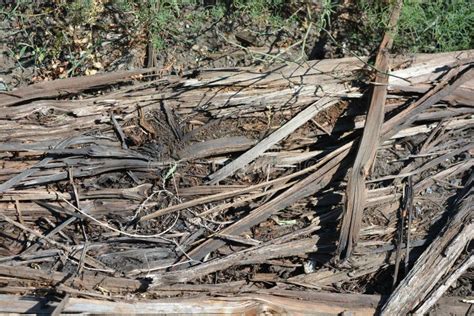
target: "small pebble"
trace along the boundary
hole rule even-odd
[[[422,209],[418,206],[415,207],[415,212],[417,217],[421,215],[422,213]]]
[[[315,262],[312,260],[308,260],[310,261],[305,261],[303,265],[304,271],[307,274],[315,272]]]
[[[0,91],[8,91],[8,90],[6,83],[2,80],[4,79],[0,78]]]

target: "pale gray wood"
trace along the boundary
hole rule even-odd
[[[209,175],[210,180],[209,184],[215,184],[231,175],[239,169],[244,167],[261,155],[267,150],[303,125],[321,111],[328,108],[339,101],[329,97],[324,97],[319,100],[302,111],[276,131],[261,141],[255,146],[240,156],[235,160],[225,166],[213,174]]]
[[[474,255],[471,254],[463,263],[459,268],[452,273],[446,281],[439,285],[439,286],[430,296],[414,313],[414,315],[419,316],[425,315],[429,310],[442,296],[457,279],[468,269],[474,265]]]
[[[457,203],[455,213],[451,219],[446,225],[444,230],[440,234],[417,260],[413,268],[401,283],[400,283],[384,305],[381,311],[382,315],[405,315],[416,308],[418,304],[423,301],[441,279],[454,265],[456,260],[464,250],[467,244],[471,242],[474,237],[474,176],[472,174],[466,185],[466,189],[460,196]]]

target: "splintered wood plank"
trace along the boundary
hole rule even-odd
[[[124,278],[105,276],[90,272],[84,272],[82,276],[77,276],[71,279],[71,282],[79,285],[83,288],[91,290],[99,285],[111,292],[118,293],[122,291],[136,291],[145,286],[147,282],[143,280],[139,280]],[[26,282],[30,282],[38,286],[41,283],[58,284],[68,278],[68,274],[62,272],[33,269],[28,267],[0,265],[0,276],[4,276],[9,278],[23,280]]]
[[[450,276],[446,280],[446,281],[439,285],[436,289],[424,303],[414,313],[414,315],[421,316],[427,314],[429,310],[443,295],[457,279],[469,269],[469,268],[474,266],[474,255],[472,255],[467,257],[459,267],[455,271],[450,272]]]
[[[223,258],[219,258],[188,269],[157,274],[148,276],[153,278],[153,285],[158,286],[164,284],[181,283],[196,279],[212,273],[226,269],[233,266],[263,263],[270,259],[301,255],[318,250],[316,244],[319,239],[318,237],[314,237],[299,239],[309,235],[320,228],[319,223],[313,223],[307,227],[258,245],[229,255]]]
[[[466,247],[474,238],[474,176],[472,174],[466,184],[466,188],[462,194],[458,197],[454,214],[448,222],[443,230],[417,260],[413,268],[401,283],[400,283],[384,305],[381,311],[383,315],[405,315],[412,311],[422,302],[426,299],[428,295],[442,278],[453,266]],[[472,257],[472,253],[467,255]]]
[[[413,62],[408,68],[398,69],[390,72],[388,91],[393,92],[404,91],[407,93],[415,93],[424,94],[432,88],[432,82],[435,82],[444,75],[439,66],[441,62],[445,67],[454,68],[461,61],[473,60],[474,56],[474,51],[463,51],[435,54],[419,54],[413,57]],[[463,84],[457,89],[442,99],[453,104],[459,104],[474,105],[474,79]],[[396,61],[393,63],[396,65]]]
[[[89,76],[69,78],[51,81],[47,81],[35,84],[7,93],[0,94],[0,108],[10,106],[32,100],[58,97],[76,93],[96,87],[105,86],[129,79],[134,76],[142,74],[151,71],[148,69],[141,69],[137,70],[124,71],[101,74]]]
[[[317,170],[312,174],[301,180],[273,199],[250,212],[247,216],[242,218],[219,232],[223,234],[238,235],[267,219],[272,215],[302,199],[312,195],[328,185],[334,177],[349,153],[351,142],[332,152],[316,164],[314,166]],[[218,239],[207,239],[206,241],[187,254],[195,260],[200,260],[213,251],[226,243]]]
[[[135,200],[141,200],[146,197],[146,192],[153,186],[147,183],[135,187],[124,189],[115,189],[89,190],[80,191],[80,195],[89,199],[104,199],[119,198]],[[72,194],[43,189],[34,189],[30,190],[10,190],[3,193],[0,197],[0,201],[25,201],[48,200],[54,201],[64,199],[71,200]]]
[[[63,313],[80,314],[154,314],[165,315],[169,314],[240,315],[258,315],[267,313],[281,315],[313,315],[317,316],[340,315],[375,315],[377,307],[382,298],[378,295],[356,294],[342,294],[338,293],[280,290],[261,290],[256,294],[236,294],[229,297],[217,297],[201,296],[189,298],[170,299],[168,298],[148,300],[137,302],[118,298],[112,301],[71,297],[64,306]],[[46,305],[44,298],[40,298],[28,296],[6,295],[0,295],[0,311],[4,313],[25,313],[50,314],[59,303],[50,300]],[[461,297],[447,297],[440,300],[438,308],[445,312],[451,312],[457,315],[465,315],[469,309],[469,304],[463,303]],[[442,315],[441,311],[435,315]]]
[[[300,127],[321,111],[328,108],[339,101],[329,97],[324,97],[319,100],[302,111],[280,128],[264,139],[251,149],[246,152],[233,161],[209,176],[209,184],[215,184],[230,176],[239,169],[244,167],[264,153],[264,152],[283,139]]]
[[[346,298],[346,294],[340,294],[324,293],[320,299],[317,295],[310,299],[302,300],[296,297],[291,298],[276,294],[275,295],[261,294],[255,294],[249,295],[241,294],[230,297],[211,297],[201,296],[192,298],[147,300],[140,302],[134,302],[118,299],[112,302],[104,300],[77,298],[71,297],[64,306],[63,313],[83,314],[127,314],[131,315],[142,314],[157,314],[161,315],[176,314],[229,315],[258,315],[264,313],[279,314],[304,315],[309,313],[317,316],[338,315],[346,311],[352,315],[373,315],[376,311],[373,303],[381,299],[377,296],[359,297],[364,301],[352,307],[347,303],[349,299],[356,301],[352,297]],[[20,297],[12,295],[0,295],[0,311],[8,313],[27,313],[50,314],[59,303],[44,304],[44,299],[29,297]]]
[[[413,123],[417,119],[417,115],[443,99],[449,96],[460,87],[464,84],[473,80],[474,80],[474,71],[471,64],[474,63],[474,58],[458,63],[440,78],[439,83],[435,86],[419,99],[415,102],[411,104],[397,115],[386,121],[382,129],[384,139],[388,139],[399,132],[406,127]]]
[[[188,269],[169,272],[157,275],[147,275],[153,277],[153,284],[157,286],[165,284],[170,284],[188,282],[218,271],[224,270],[233,266],[260,264],[264,263],[268,260],[276,258],[281,258],[302,255],[308,253],[317,251],[316,245],[318,238],[314,237],[289,242],[281,244],[268,244],[264,246],[256,246],[255,249],[251,249],[231,254],[229,256],[211,261]]]
[[[350,256],[354,245],[357,242],[362,218],[362,213],[366,200],[366,193],[365,180],[369,173],[375,158],[376,151],[379,145],[381,130],[384,118],[384,106],[387,94],[389,62],[388,50],[391,49],[393,42],[393,34],[401,11],[402,1],[399,0],[394,6],[389,23],[389,29],[384,35],[376,59],[375,66],[377,72],[371,100],[362,137],[360,141],[358,150],[354,165],[350,173],[346,193],[344,213],[337,250],[337,255],[346,258]]]

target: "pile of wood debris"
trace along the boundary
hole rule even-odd
[[[410,56],[389,56],[382,48],[373,67],[366,58],[346,58],[260,68],[208,69],[164,76],[152,68],[40,83],[0,95],[0,148],[2,168],[0,172],[0,275],[2,312],[179,313],[305,312],[309,310],[326,314],[382,312],[387,315],[434,312],[466,313],[472,303],[472,289],[463,287],[456,293],[442,296],[457,280],[472,279],[473,200],[474,51]]]

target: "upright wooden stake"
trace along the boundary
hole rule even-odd
[[[402,6],[402,0],[397,0],[392,11],[388,29],[385,33],[379,48],[375,65],[377,72],[376,78],[370,105],[362,138],[360,142],[355,162],[350,174],[346,192],[345,206],[338,247],[337,252],[338,257],[345,259],[350,256],[353,248],[358,239],[363,210],[365,205],[366,197],[366,193],[365,180],[373,164],[375,156],[379,143],[381,130],[384,118],[384,108],[387,92],[389,61],[388,53],[392,46],[394,31],[396,27]]]

